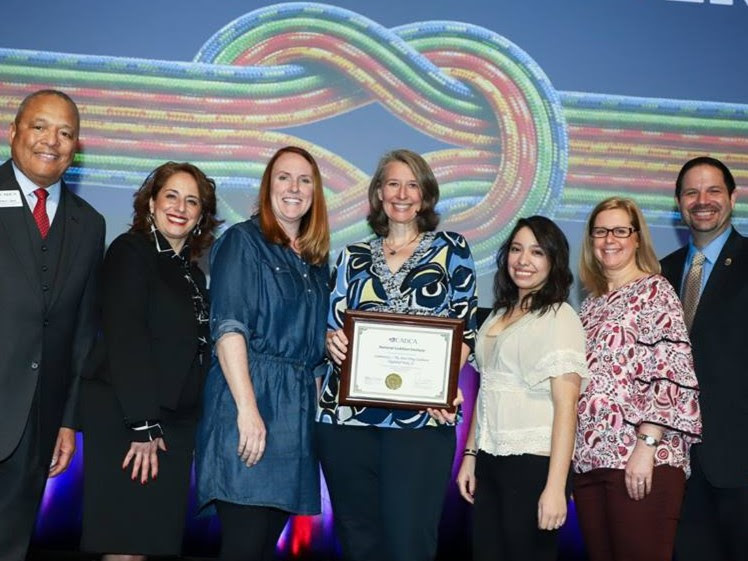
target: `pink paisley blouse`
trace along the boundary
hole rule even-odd
[[[690,476],[689,451],[691,444],[700,440],[701,420],[698,398],[699,390],[693,367],[690,342],[684,322],[681,303],[668,281],[658,274],[638,279],[616,290],[598,297],[588,297],[583,303],[580,314],[586,337],[586,351],[590,380],[578,403],[578,424],[573,462],[577,474],[600,468],[624,469],[637,441],[636,434],[638,425],[644,422],[660,425],[665,429],[655,454],[655,465],[670,465],[681,469]]]

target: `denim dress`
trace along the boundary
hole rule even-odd
[[[315,369],[323,364],[327,308],[329,296],[327,285],[329,270],[327,264],[317,266],[308,264],[287,247],[266,242],[256,216],[247,221],[233,226],[216,242],[211,255],[211,334],[214,341],[229,332],[242,333],[247,344],[250,374],[258,407],[267,431],[265,453],[256,465],[248,468],[237,455],[238,442],[237,409],[217,358],[213,357],[204,392],[203,415],[198,427],[196,450],[196,467],[198,500],[200,508],[209,507],[215,499],[238,504],[274,507],[292,513],[309,515],[320,512],[319,468],[312,441],[316,396]]]

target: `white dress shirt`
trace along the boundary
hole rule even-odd
[[[13,166],[14,174],[29,207],[32,213],[38,199],[34,191],[40,187],[34,183],[27,177],[23,174],[13,161]],[[45,188],[49,194],[46,203],[46,209],[50,225],[51,226],[60,202],[61,192],[61,180],[60,180]]]

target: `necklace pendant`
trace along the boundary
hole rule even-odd
[[[389,251],[389,255],[391,255],[391,256],[396,254],[398,252],[395,250],[390,249]]]

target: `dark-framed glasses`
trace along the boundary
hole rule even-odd
[[[594,238],[606,238],[610,232],[616,238],[628,238],[634,233],[638,231],[635,227],[616,227],[612,228],[598,227],[592,227],[590,230],[590,236]]]

